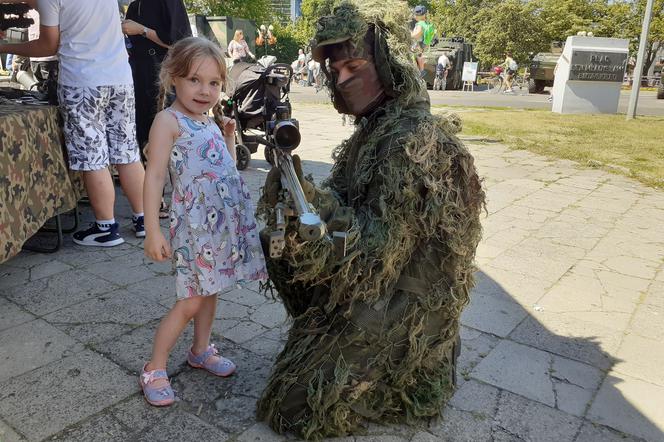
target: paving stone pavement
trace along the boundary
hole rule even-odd
[[[487,188],[488,204],[484,223],[484,238],[478,250],[477,286],[463,316],[462,353],[459,362],[459,388],[442,416],[418,428],[369,425],[364,435],[335,439],[339,441],[375,442],[408,441],[664,441],[664,192],[645,187],[629,179],[498,145],[466,138]],[[264,386],[274,358],[282,346],[289,325],[282,304],[259,294],[257,285],[223,295],[216,318],[213,337],[240,368],[230,379],[217,379],[185,366],[185,352],[193,331],[189,327],[172,354],[168,367],[180,400],[173,407],[158,409],[146,405],[137,388],[137,372],[149,354],[155,327],[174,300],[170,264],[154,264],[144,258],[140,240],[132,238],[129,207],[120,196],[117,215],[128,243],[114,248],[93,250],[74,245],[69,237],[60,251],[51,255],[24,252],[0,266],[0,442],[52,440],[89,441],[275,441],[286,440],[255,419],[255,403]],[[329,173],[331,148],[352,131],[329,106],[296,105],[295,116],[300,120],[304,143],[297,151],[303,157],[305,170],[319,180]],[[269,166],[258,153],[243,175],[256,196]],[[89,207],[81,207],[85,219],[90,219]]]

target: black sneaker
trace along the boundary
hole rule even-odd
[[[144,216],[140,216],[137,218],[132,218],[133,223],[136,237],[141,238],[145,237],[146,235],[144,225]]]
[[[86,230],[79,231],[73,234],[73,242],[79,245],[92,246],[111,247],[124,243],[124,239],[118,234],[119,224],[115,223],[107,230],[100,230],[96,222],[91,224],[91,227]]]

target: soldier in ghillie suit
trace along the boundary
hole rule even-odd
[[[282,259],[268,259],[268,269],[273,284],[294,322],[284,349],[280,354],[258,406],[258,415],[277,432],[293,431],[308,440],[360,432],[363,422],[409,422],[438,415],[454,390],[456,356],[459,350],[459,319],[473,284],[473,259],[481,235],[480,216],[485,197],[471,155],[454,134],[460,129],[458,119],[431,115],[425,87],[409,57],[408,8],[399,0],[364,0],[343,3],[319,22],[312,54],[325,72],[336,110],[356,117],[356,131],[335,150],[331,176],[318,188],[308,179],[301,179],[306,196],[327,222],[328,231],[348,231],[347,255],[339,259],[328,241],[301,242],[294,225],[287,226],[285,248]],[[278,169],[269,172],[259,208],[268,224],[265,231],[275,230],[272,209],[281,196]]]

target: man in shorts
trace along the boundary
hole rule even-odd
[[[60,61],[58,88],[59,107],[64,120],[63,131],[71,169],[81,171],[86,189],[96,220],[89,229],[78,231],[73,236],[74,243],[81,245],[111,247],[125,242],[119,233],[119,226],[114,217],[115,190],[108,166],[112,164],[117,167],[122,188],[132,207],[134,231],[137,237],[145,237],[142,194],[144,174],[136,139],[135,106],[132,75],[122,33],[117,2],[105,0],[29,0],[29,4],[40,13],[40,33],[38,39],[25,43],[0,45],[0,52],[9,52],[29,57],[43,57],[57,54]],[[16,0],[2,0],[11,3],[21,3]]]

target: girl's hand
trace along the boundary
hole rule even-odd
[[[224,137],[229,137],[233,135],[236,127],[236,123],[235,119],[227,117],[223,116],[225,117],[222,117],[222,129]]]
[[[122,20],[122,32],[126,35],[138,35],[143,33],[144,26],[132,20]]]
[[[160,231],[153,235],[147,235],[144,241],[144,254],[152,260],[160,262],[170,258],[172,254],[171,248],[169,243]]]

